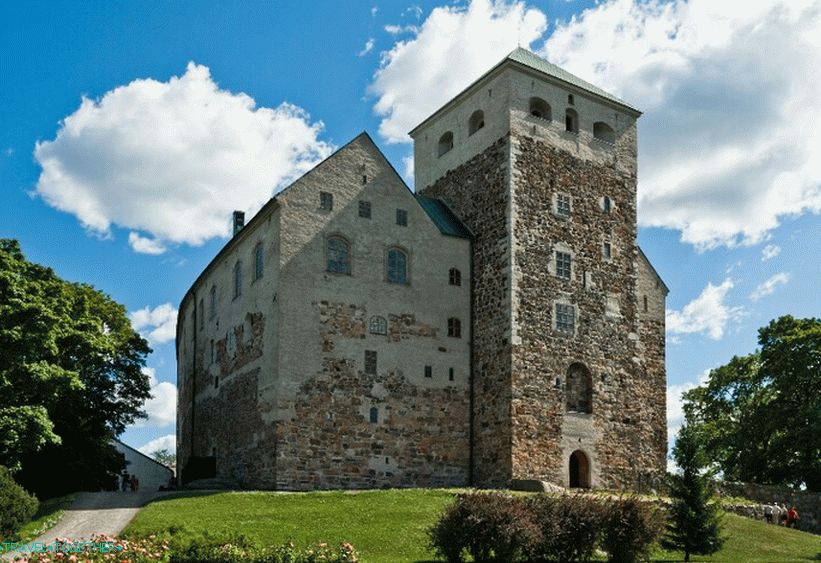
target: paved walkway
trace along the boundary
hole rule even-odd
[[[75,540],[90,540],[95,534],[117,535],[130,521],[142,506],[154,499],[167,494],[162,492],[141,492],[137,493],[125,492],[84,492],[78,494],[73,504],[65,511],[63,516],[57,524],[32,542],[52,543],[57,537]],[[8,554],[4,557],[9,560]]]

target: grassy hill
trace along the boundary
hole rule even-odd
[[[427,540],[425,532],[452,498],[454,491],[413,489],[384,491],[291,493],[256,492],[186,493],[156,500],[143,509],[125,530],[126,535],[138,536],[180,527],[184,534],[241,534],[263,543],[283,543],[287,541],[303,544],[352,542],[365,562],[388,563],[430,561],[434,558],[426,548]],[[787,562],[821,560],[821,537],[752,520],[727,513],[725,531],[728,539],[723,550],[710,558],[694,557],[694,561],[748,562],[759,561]],[[653,554],[653,561],[673,561],[682,559],[682,554],[659,550]]]

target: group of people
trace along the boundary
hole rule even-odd
[[[120,487],[123,492],[131,491],[132,492],[139,492],[139,480],[136,475],[129,475],[128,471],[123,471],[120,475]]]
[[[787,527],[796,528],[798,520],[800,519],[798,512],[794,506],[788,509],[784,503],[780,505],[776,502],[771,502],[773,503],[764,505],[763,510],[766,522],[772,524],[776,523]]]

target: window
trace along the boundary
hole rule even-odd
[[[576,111],[568,108],[566,111],[566,117],[565,121],[566,127],[566,131],[574,133],[578,133],[578,115]]]
[[[574,95],[572,94],[568,94],[568,105],[574,105]]]
[[[644,296],[643,297],[643,308],[644,312],[648,312],[648,299],[646,295]]]
[[[234,299],[238,298],[241,294],[242,284],[242,265],[240,261],[235,264],[233,272],[234,288],[233,295]]]
[[[441,136],[438,143],[438,156],[441,157],[452,149],[454,145],[454,140],[452,132],[448,131]]]
[[[209,309],[209,318],[211,319],[215,318],[216,314],[217,304],[216,287],[212,286],[210,290]]]
[[[204,300],[201,298],[199,302],[199,329],[202,330],[204,329],[204,318],[205,314],[204,305]]]
[[[560,252],[556,252],[556,276],[563,279],[570,280],[571,278],[571,255],[568,253]]]
[[[432,366],[428,365],[427,364],[424,368],[424,376],[427,378],[432,378]]]
[[[387,279],[388,283],[399,284],[408,284],[407,267],[407,254],[399,248],[390,248],[387,253]]]
[[[210,341],[210,364],[214,364],[215,362],[215,348],[214,341],[212,338]]]
[[[454,381],[455,376],[454,372],[454,368],[449,368],[449,381]]]
[[[402,226],[408,226],[408,219],[407,210],[401,209],[396,209],[396,224]]]
[[[608,260],[612,258],[612,250],[611,243],[609,242],[604,242],[602,246],[602,254],[604,258]]]
[[[254,252],[254,279],[258,280],[263,277],[264,265],[264,252],[262,243],[258,243],[255,247]]]
[[[360,200],[359,202],[358,211],[359,217],[370,219],[371,217],[371,202],[369,201]]]
[[[374,424],[378,423],[379,412],[377,407],[371,407],[370,410],[369,417],[370,423]]]
[[[385,318],[380,316],[374,316],[370,318],[369,326],[369,330],[371,334],[380,335],[387,335],[387,323]]]
[[[218,375],[214,377],[214,387],[217,388],[219,387],[219,377]]]
[[[327,271],[331,273],[346,274],[350,275],[350,249],[349,244],[344,238],[337,236],[328,238],[326,251],[327,257]]]
[[[556,201],[556,214],[562,217],[569,217],[571,213],[571,199],[569,195],[563,194],[557,194]]]
[[[540,98],[536,97],[531,97],[529,103],[529,112],[532,116],[550,121],[551,119],[551,109],[547,102]]]
[[[362,174],[362,183],[363,185],[367,184],[367,175]]]
[[[461,323],[460,319],[456,318],[448,318],[448,336],[451,337],[461,338]]]
[[[592,413],[592,376],[589,370],[581,363],[573,363],[568,369],[567,374],[566,397],[566,408],[568,412]]]
[[[575,332],[575,310],[572,305],[557,303],[555,307],[556,319],[556,331],[572,334]]]
[[[610,213],[612,208],[612,204],[611,199],[607,196],[603,197],[602,206],[604,212],[609,213]]]
[[[469,135],[472,135],[476,132],[484,127],[484,115],[482,110],[476,110],[471,116],[469,120]]]
[[[365,350],[365,374],[375,375],[377,372],[377,351]]]
[[[615,143],[616,139],[614,130],[607,123],[603,122],[595,122],[593,128],[594,138],[598,140],[604,141],[610,143]]]
[[[320,192],[320,209],[328,211],[332,210],[333,206],[333,194],[326,192]]]
[[[455,268],[451,268],[449,271],[449,285],[461,286],[461,271]]]

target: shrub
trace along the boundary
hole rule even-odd
[[[436,524],[429,529],[430,548],[451,563],[463,561],[464,552],[469,553],[475,562],[502,561],[514,561],[533,544],[539,541],[539,530],[533,523],[529,513],[521,499],[499,493],[474,493],[457,495],[455,502],[447,508]]]
[[[663,515],[650,503],[641,501],[633,496],[610,500],[606,503],[603,521],[602,544],[603,549],[608,552],[609,561],[624,563],[632,563],[648,556],[651,546],[661,535],[664,525]]]
[[[10,541],[15,539],[21,527],[33,517],[37,510],[39,504],[36,498],[14,481],[9,470],[5,466],[0,466],[0,540]]]
[[[529,555],[531,559],[543,559],[563,561],[588,561],[592,556],[598,543],[599,533],[603,523],[603,507],[599,501],[591,497],[583,495],[563,495],[558,497],[541,494],[530,497],[525,501],[532,520],[540,530],[540,541],[529,546]]]

